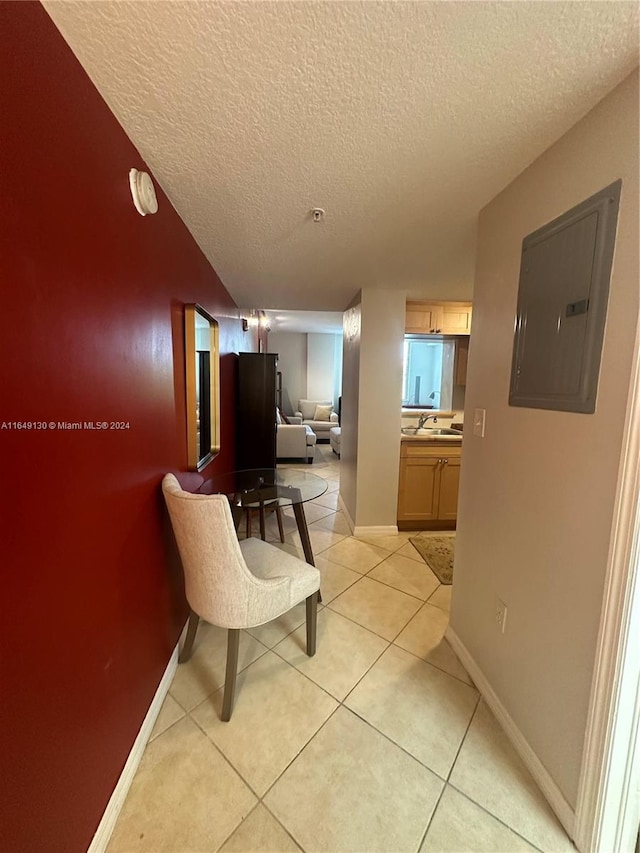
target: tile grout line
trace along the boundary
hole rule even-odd
[[[183,711],[204,735],[222,757],[226,763],[233,771],[247,786],[247,787],[257,799],[257,801],[248,813],[237,825],[217,849],[220,849],[229,840],[238,829],[261,804],[263,805],[269,814],[298,847],[304,851],[302,846],[289,831],[271,811],[264,802],[264,799],[273,789],[290,767],[319,734],[341,707],[365,723],[368,727],[386,740],[410,758],[422,766],[437,778],[444,782],[442,790],[434,807],[430,818],[422,838],[421,844],[423,843],[434,816],[436,812],[444,792],[449,782],[450,777],[463,745],[469,730],[471,723],[475,716],[481,697],[478,697],[475,707],[459,746],[446,779],[442,779],[442,777],[421,761],[377,728],[371,723],[345,704],[349,697],[385,653],[393,646],[411,655],[417,659],[425,663],[431,663],[398,646],[395,645],[395,641],[415,616],[417,614],[412,614],[391,640],[378,634],[365,626],[331,608],[327,608],[333,613],[343,618],[362,629],[383,640],[386,644],[378,655],[347,693],[341,701],[327,690],[283,657],[280,652],[276,651],[276,647],[293,634],[300,629],[300,625],[295,627],[276,642],[274,646],[269,646],[259,640],[247,631],[246,632],[250,638],[264,647],[264,651],[256,658],[249,663],[242,669],[238,672],[244,672],[265,655],[269,651],[274,652],[279,659],[285,663],[298,674],[302,675],[306,679],[317,688],[321,690],[338,704],[331,712],[324,721],[296,753],[291,760],[267,789],[262,796],[258,794],[240,772],[227,757],[207,733],[190,714],[224,687],[224,683],[203,699],[189,711],[185,709],[175,700]],[[343,590],[336,596],[331,601],[327,602],[327,606],[345,592],[357,583],[361,579],[366,576],[389,557],[384,557],[383,559],[364,574],[356,573],[361,576],[355,579]],[[382,581],[376,581],[382,585],[393,589],[415,599],[420,602],[420,610],[429,599],[421,599]],[[464,684],[470,686],[445,670],[442,670],[433,664],[429,664],[434,668]],[[177,720],[157,737],[159,737],[171,728],[178,722],[184,718],[184,716]],[[390,551],[388,556],[392,556],[396,551]],[[440,585],[432,592],[430,597],[436,592]],[[338,564],[343,568],[349,569],[349,567]],[[482,809],[488,814],[492,814],[485,809]],[[318,552],[319,557],[323,552]],[[371,580],[377,580],[374,578],[368,578]],[[327,550],[334,546],[329,546]],[[463,792],[458,792],[465,796]],[[528,844],[528,839],[524,839]],[[481,808],[480,804],[476,804]]]
[[[431,769],[401,746],[395,742],[383,732],[378,729],[370,722],[363,718],[352,709],[344,704],[353,691],[366,676],[379,660],[388,650],[394,644],[393,641],[376,634],[353,620],[348,620],[384,640],[387,644],[385,647],[348,692],[342,700],[338,699],[327,690],[319,685],[307,675],[281,656],[278,652],[275,651],[275,645],[271,650],[289,666],[313,684],[316,688],[320,689],[336,702],[338,702],[337,706],[311,737],[306,742],[296,754],[264,793],[260,800],[262,802],[292,764],[299,756],[311,743],[337,712],[340,708],[344,708],[347,712],[353,714],[375,732],[438,778],[442,778]],[[298,625],[296,629],[285,636],[283,640],[300,628]],[[237,769],[228,762],[233,769],[244,779]],[[405,624],[398,633],[397,637],[406,626]],[[412,616],[406,624],[411,620]]]
[[[216,847],[215,853],[219,852],[234,834],[249,818],[256,810],[261,804],[259,799],[245,816],[231,831],[224,839],[221,844]]]
[[[476,800],[466,792],[458,788],[450,779],[472,723],[476,716],[483,698],[480,693],[477,703],[466,731],[445,783],[458,793],[463,796],[483,811],[522,839],[541,853],[545,853],[539,847],[515,829]]]
[[[312,736],[305,744],[263,795],[263,800],[282,777],[291,765],[312,742],[338,711],[342,708],[365,724],[365,725],[392,745],[444,783],[443,791],[447,781],[435,771],[399,744],[392,740],[389,736],[363,717],[357,711],[344,704],[348,697],[383,655],[393,644],[387,640],[388,644],[382,651],[343,699],[339,700],[330,694],[331,698],[338,702],[337,706]],[[309,679],[318,688],[328,692]],[[298,670],[302,676],[306,675]],[[292,664],[288,664],[296,669]]]
[[[339,700],[319,685],[294,665],[282,657],[280,653],[276,651],[276,647],[301,627],[298,626],[288,633],[272,647],[265,646],[265,650],[260,656],[250,663],[243,669],[248,669],[251,665],[264,656],[267,651],[273,651],[277,657],[289,665],[293,669],[307,679],[316,687],[322,690],[333,699],[339,703],[336,707],[306,743],[301,748],[291,760],[265,792],[262,796],[259,796],[239,771],[226,757],[217,745],[212,740],[209,736],[197,723],[191,716],[191,714],[188,710],[186,713],[203,733],[221,755],[226,762],[231,768],[245,783],[251,792],[257,797],[257,801],[253,807],[243,820],[239,823],[217,849],[220,849],[258,807],[261,803],[269,814],[298,847],[304,850],[302,846],[282,823],[278,819],[264,803],[264,799],[287,771],[291,765],[311,743],[329,721],[333,717],[340,707],[342,707],[363,721],[367,726],[390,742],[397,748],[401,749],[406,755],[426,768],[429,772],[434,774],[437,778],[441,778],[430,768],[425,765],[415,757],[401,747],[373,725],[359,716],[358,714],[344,704],[345,702],[355,689],[392,645],[395,645],[394,641],[414,617],[414,613],[407,621],[407,623],[402,627],[391,641],[386,638],[382,638],[386,643],[385,647],[349,691],[345,696],[343,700]],[[434,815],[437,809],[447,784],[447,780],[444,780],[444,784],[441,792],[435,805],[428,824],[422,839],[421,844],[423,842]],[[468,726],[467,728],[449,772],[449,777],[456,761],[465,738],[468,731]],[[365,630],[371,630],[356,622],[342,616]],[[343,592],[358,582],[359,578],[353,581]],[[210,698],[216,691],[212,691],[214,692],[204,699],[203,702]],[[421,601],[421,607],[425,604],[428,599]],[[472,715],[471,719],[473,719],[478,703],[476,703],[476,707]],[[384,584],[391,588],[395,588],[390,585]],[[373,632],[369,631],[376,636],[380,636]],[[375,566],[368,571],[373,571]],[[253,640],[257,639],[251,635]],[[369,573],[367,573],[361,577],[364,577]],[[388,558],[385,557],[381,562]],[[404,592],[402,589],[397,591]],[[472,721],[470,719],[469,726]],[[218,690],[222,689],[223,685]],[[333,613],[337,612],[332,610]],[[394,552],[390,552],[392,555]],[[372,578],[370,580],[376,580]]]
[[[422,601],[422,604],[426,604],[429,599],[442,584],[438,581],[438,587],[431,592],[428,597],[423,599],[416,594],[406,592],[406,590],[400,588],[387,581],[378,578],[370,577],[372,571],[380,567],[389,558],[385,558],[382,562],[378,564],[368,571],[364,576],[377,581],[382,584],[412,597],[417,598]],[[391,556],[395,556],[392,553]]]
[[[303,853],[307,853],[305,849],[302,845],[293,835],[287,828],[269,808],[267,804],[266,804],[261,800],[260,804],[278,824],[284,831],[293,842]]]
[[[310,679],[305,674],[300,672],[297,668],[283,658],[272,649],[267,648],[266,652],[274,652],[278,658],[298,674],[304,677],[317,688],[321,690],[334,701],[339,703],[327,718],[296,753],[291,760],[261,797],[250,783],[239,770],[233,764],[211,737],[190,713],[212,698],[214,694],[220,692],[224,687],[224,683],[205,698],[186,714],[223,757],[227,763],[242,780],[261,803],[267,794],[293,762],[307,746],[320,730],[339,708],[341,703],[333,695]],[[250,663],[243,670],[239,670],[239,674],[249,668],[251,665],[264,656],[264,654]]]
[[[406,624],[402,627],[392,640],[390,640],[374,631],[369,627],[363,625],[352,618],[330,607],[331,604],[341,593],[337,596],[325,603],[324,608],[329,610],[333,613],[343,618],[362,629],[365,630],[388,643],[387,649],[383,651],[387,651],[388,647],[392,645],[404,652],[411,655],[422,662],[427,664],[442,673],[453,678],[457,681],[477,691],[477,687],[472,683],[467,682],[445,669],[444,669],[431,661],[427,660],[397,644],[396,642],[400,635],[415,617],[419,611],[418,611],[410,617]],[[345,591],[358,582],[357,580],[344,590]],[[440,608],[436,608],[444,613],[448,612]],[[299,630],[300,626],[299,626],[294,630]]]
[[[418,846],[416,852],[417,853],[421,851],[434,818],[447,787],[447,783],[445,780],[436,803],[430,816],[425,829]]]
[[[482,697],[475,687],[474,688],[478,694],[475,706],[471,715],[457,751],[451,765],[449,772],[444,782],[448,785],[450,778],[463,746],[472,723],[477,713]]]
[[[530,846],[540,853],[545,853],[545,851],[513,827],[508,824],[501,818],[496,815],[480,803],[475,800],[470,794],[460,789],[453,783],[448,781],[447,785],[452,789],[483,811],[486,814],[523,840]],[[546,851],[546,853],[554,853],[554,851]]]
[[[263,800],[279,781],[293,763],[312,742],[337,712],[341,708],[352,714],[360,720],[369,728],[395,747],[408,757],[417,763],[437,778],[441,780],[444,784],[422,838],[421,844],[423,843],[436,810],[445,789],[448,783],[448,779],[452,771],[469,729],[476,712],[481,697],[479,696],[475,708],[452,763],[447,779],[443,779],[443,777],[383,732],[353,709],[346,705],[345,702],[358,685],[393,644],[393,641],[387,641],[387,645],[346,695],[343,700],[339,700],[282,657],[273,649],[266,649],[266,651],[274,651],[281,660],[312,683],[315,687],[321,690],[338,703],[331,713],[307,741],[300,748],[261,796],[257,792],[248,781],[226,756],[215,742],[196,720],[187,711],[187,715],[213,746],[232,770],[247,786],[258,801],[251,811],[255,810],[258,804],[262,803],[268,811],[272,814]],[[304,849],[274,815],[272,815],[299,847]],[[247,815],[234,829],[223,844],[239,828],[249,815]],[[224,685],[213,692],[215,693],[222,689]],[[203,700],[203,702],[207,701],[213,694]],[[245,669],[252,665],[250,663]]]
[[[446,780],[445,788],[448,786],[471,802],[479,808],[485,813],[522,839],[541,853],[545,853],[538,846],[520,832],[493,813],[466,792],[458,788],[455,784],[451,782],[451,776],[473,721],[475,718],[483,698],[481,694],[479,694],[476,706],[470,720]]]
[[[276,647],[302,626],[297,626],[288,633],[271,648],[267,647],[256,638],[249,634],[252,639],[264,646],[265,650],[245,667],[237,672],[239,673],[244,672],[264,656],[267,652],[272,651],[283,662],[293,669],[296,673],[301,675],[318,689],[338,703],[338,705],[327,719],[311,737],[301,748],[282,771],[262,797],[260,797],[250,784],[240,772],[223,753],[208,734],[191,715],[191,712],[212,698],[214,694],[218,692],[224,688],[224,683],[219,686],[188,711],[183,708],[185,715],[189,717],[223,756],[229,765],[240,777],[247,785],[254,795],[258,797],[261,801],[286,771],[290,765],[300,754],[313,739],[340,707],[343,707],[349,712],[353,714],[360,719],[367,725],[391,743],[430,772],[441,779],[443,778],[435,771],[387,735],[345,703],[349,697],[385,653],[393,646],[410,655],[418,660],[431,666],[435,669],[463,684],[471,689],[476,690],[476,688],[458,679],[450,673],[440,669],[427,661],[400,647],[395,645],[394,640],[389,640],[379,635],[347,617],[342,617],[361,628],[368,631],[386,642],[386,646],[364,672],[347,693],[342,700],[339,699],[283,657],[280,653],[276,651]],[[464,734],[449,772],[450,774],[456,761],[472,720],[476,711],[481,697],[479,696],[470,721]],[[406,625],[401,628],[396,637],[403,631]],[[179,720],[169,726],[166,731],[178,722]],[[448,776],[447,780],[443,780],[447,784]]]
[[[420,603],[421,606],[426,603],[426,600],[420,598],[415,595],[406,592],[390,585],[385,582],[369,576],[369,572],[379,567],[384,560],[380,563],[373,567],[368,572],[363,575],[363,577],[384,587],[388,588],[393,589],[398,592],[411,598]]]
[[[191,720],[221,756],[225,762],[242,781],[256,798],[258,802],[261,802],[261,798],[258,793],[249,782],[232,763],[230,759],[226,755],[199,723],[189,714]]]
[[[269,794],[294,762],[312,742],[342,706],[342,704],[332,696],[330,697],[338,703],[336,706],[318,728],[297,752],[291,760],[272,783],[269,785],[261,799],[262,800]]]
[[[455,755],[446,778],[444,780],[444,784],[436,805],[429,820],[420,844],[419,850],[424,844],[427,835],[445,791],[449,783],[450,778],[467,736],[473,720],[475,717],[482,697],[478,692],[478,695],[475,706],[468,723]]]

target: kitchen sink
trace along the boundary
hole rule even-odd
[[[462,431],[449,428],[426,428],[406,427],[401,430],[403,435],[422,437],[437,437],[462,438]]]

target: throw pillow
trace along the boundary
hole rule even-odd
[[[313,419],[319,421],[329,421],[331,415],[332,409],[332,405],[316,405],[315,411]]]
[[[277,407],[276,409],[276,424],[280,425],[281,424],[283,423],[282,417],[279,409]]]
[[[290,422],[287,416],[282,412],[280,412],[280,416],[284,424],[290,424]]]

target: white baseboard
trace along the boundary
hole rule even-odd
[[[102,818],[91,843],[88,849],[88,853],[103,853],[106,849],[120,812],[125,800],[157,718],[176,671],[178,663],[178,653],[180,642],[174,650],[148,710],[115,788],[110,798]]]
[[[575,813],[548,772],[535,753],[503,705],[484,674],[457,635],[449,625],[445,636],[489,707],[497,719],[514,748],[531,774],[568,834],[573,840],[575,827]]]
[[[398,530],[397,525],[381,525],[377,526],[357,526],[353,528],[353,536],[358,537],[363,537],[389,535],[398,535]]]

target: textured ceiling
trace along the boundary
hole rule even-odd
[[[342,310],[361,286],[404,288],[413,296],[466,298],[472,290],[475,224],[478,210],[638,65],[638,3],[622,2],[323,2],[181,2],[101,2],[44,2],[47,10],[146,161],[240,307]],[[314,223],[308,211],[317,206],[326,209],[325,221]]]

